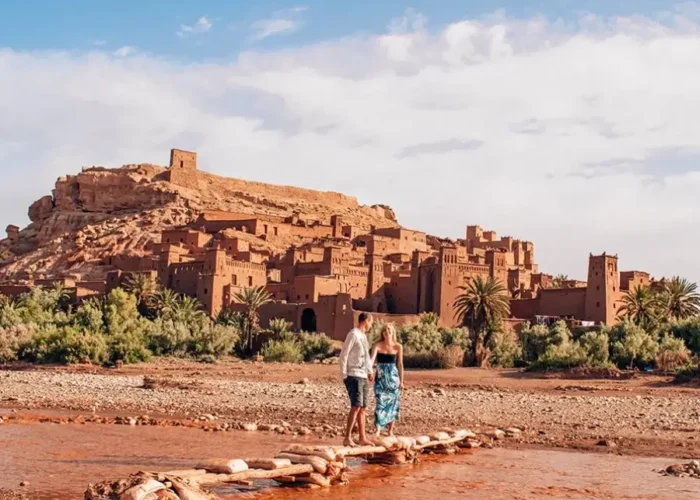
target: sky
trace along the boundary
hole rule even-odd
[[[137,163],[167,164],[170,147],[198,151],[199,168],[219,175],[347,193],[367,204],[381,203],[393,206],[401,225],[440,236],[463,237],[468,223],[534,242],[536,259],[544,272],[585,279],[589,252],[618,254],[621,270],[646,270],[656,277],[678,275],[700,282],[700,231],[700,2],[663,0],[508,0],[355,1],[351,8],[341,1],[246,1],[122,0],[118,2],[25,0],[0,6],[0,223],[26,226],[29,203],[50,192],[58,176],[77,173],[83,166]]]

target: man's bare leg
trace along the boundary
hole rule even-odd
[[[394,431],[393,433],[394,425],[394,421],[391,421],[388,426],[387,431],[388,429],[388,435],[390,436],[394,436]]]
[[[352,432],[357,420],[358,415],[361,409],[360,407],[352,407],[349,412],[347,421],[345,437],[344,442],[344,446],[348,446],[351,447],[356,445],[352,439]]]
[[[364,407],[361,407],[357,415],[359,430],[359,444],[366,446],[371,446],[374,444],[366,438],[366,411]]]

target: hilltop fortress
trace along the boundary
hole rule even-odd
[[[264,286],[275,300],[260,310],[263,327],[273,318],[285,318],[299,330],[325,332],[335,338],[343,338],[359,311],[371,311],[386,321],[415,322],[421,313],[435,312],[444,326],[457,325],[454,302],[470,279],[491,277],[503,283],[511,295],[512,321],[547,321],[563,318],[573,321],[614,324],[621,294],[635,285],[652,282],[647,272],[620,272],[616,255],[590,255],[587,282],[566,282],[566,288],[552,288],[552,277],[539,271],[532,242],[497,235],[476,225],[467,225],[464,238],[453,242],[400,226],[390,208],[380,205],[362,206],[353,198],[337,193],[329,193],[222,178],[198,171],[196,153],[173,149],[167,169],[153,165],[129,165],[119,169],[89,168],[77,175],[59,178],[52,195],[36,201],[29,210],[32,222],[25,230],[9,225],[6,239],[0,242],[0,294],[17,295],[35,287],[61,282],[77,301],[121,286],[127,277],[136,273],[151,274],[162,286],[198,299],[211,317],[228,307],[236,307],[233,295],[247,287]]]

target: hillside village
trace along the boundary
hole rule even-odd
[[[0,295],[18,296],[36,286],[62,285],[76,301],[114,290],[135,274],[149,274],[164,287],[197,299],[212,318],[233,305],[235,294],[248,287],[264,287],[274,300],[259,310],[263,327],[273,318],[284,318],[298,330],[327,332],[333,338],[343,338],[359,311],[369,311],[398,324],[416,322],[420,313],[435,312],[444,326],[454,326],[459,322],[454,303],[464,285],[476,278],[492,278],[505,286],[510,296],[511,322],[549,322],[561,318],[580,324],[614,324],[622,293],[638,285],[652,285],[649,273],[619,270],[617,255],[590,255],[587,282],[554,283],[552,275],[541,272],[535,258],[534,244],[473,225],[466,226],[464,238],[452,241],[400,226],[390,208],[379,205],[364,207],[345,195],[226,179],[221,181],[198,169],[196,153],[172,149],[168,169],[150,165],[126,166],[120,169],[90,168],[77,175],[60,178],[52,195],[38,200],[29,210],[32,225],[25,229],[10,225],[0,247],[4,259],[0,264]],[[284,206],[290,199],[297,204]]]

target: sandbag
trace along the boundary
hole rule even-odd
[[[449,439],[450,439],[450,435],[448,433],[444,432],[435,432],[429,436],[431,440],[436,441],[445,441]]]
[[[335,451],[331,447],[315,446],[308,446],[296,444],[288,447],[287,449],[283,450],[284,453],[288,453],[296,455],[306,455],[317,456],[327,461],[335,461],[337,457]]]
[[[469,436],[469,432],[465,429],[459,429],[461,430],[457,430],[452,433],[452,437],[457,438],[466,438]]]
[[[267,459],[259,458],[249,459],[244,459],[250,469],[276,470],[277,469],[290,466],[291,465],[291,461],[287,459]]]
[[[383,447],[387,450],[391,450],[395,448],[397,444],[397,438],[392,436],[372,436],[369,440],[377,446]]]
[[[400,450],[408,450],[413,448],[416,444],[416,439],[410,437],[406,437],[400,436],[402,437],[397,437],[397,444]]]
[[[415,438],[417,446],[418,445],[424,445],[430,442],[431,440],[432,439],[428,436],[419,436]]]
[[[307,464],[312,466],[317,473],[325,474],[328,468],[328,461],[318,456],[306,455],[298,455],[284,452],[278,455],[274,458],[281,459],[285,459],[291,461],[292,464]]]
[[[205,469],[207,472],[221,474],[231,474],[241,472],[248,470],[248,466],[245,461],[238,459],[218,459],[209,459],[199,462],[195,467],[195,469]]]
[[[166,490],[166,486],[164,484],[153,479],[147,479],[146,481],[127,490],[119,496],[120,500],[146,500],[150,494],[152,499],[158,491]]]
[[[295,479],[297,483],[305,483],[315,485],[322,487],[329,487],[331,484],[330,479],[329,479],[318,473],[312,473],[303,476],[299,476]]]

